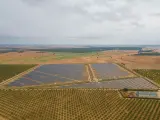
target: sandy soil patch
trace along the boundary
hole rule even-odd
[[[37,59],[45,58],[45,56],[50,56],[53,54],[47,53],[42,53],[34,51],[25,51],[27,52],[20,53],[16,52],[12,52],[0,54],[0,63],[15,64],[21,64],[25,63],[24,64],[28,62],[29,61],[33,61]]]
[[[61,60],[55,59],[57,57],[50,53],[40,53],[33,51],[27,51],[22,53],[12,52],[8,53],[0,54],[0,63],[15,64],[53,64],[78,63],[111,63],[115,62],[122,63],[126,64],[126,66],[132,69],[138,69],[136,68],[143,69],[160,69],[160,56],[132,56],[138,52],[135,50],[126,51],[124,50],[111,50],[109,51],[99,52],[96,54],[83,57],[79,57],[64,59],[59,59]]]
[[[136,68],[143,69],[160,69],[160,56],[124,56],[120,58],[117,58],[117,60],[119,63],[123,63],[127,65],[126,66],[133,69],[138,69]]]

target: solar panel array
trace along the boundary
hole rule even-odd
[[[122,77],[130,75],[131,74],[127,71],[125,71],[121,68],[120,70],[120,67],[114,64],[110,63],[103,63],[101,64],[92,64],[92,68],[93,68],[98,79],[101,79],[114,78]]]
[[[58,83],[71,81],[80,80],[88,79],[84,77],[83,73],[85,69],[84,65],[82,64],[60,64],[56,65],[51,64],[53,65],[42,65],[42,66],[27,74],[15,81],[7,85],[10,86],[23,86],[38,85],[43,84]]]
[[[49,65],[43,65],[31,72],[12,82],[7,85],[10,86],[28,86],[46,84],[53,84],[70,82],[79,81],[87,80],[88,78],[88,76],[84,76],[85,71],[87,73],[85,69],[85,65],[81,64],[51,64]],[[75,84],[68,86],[61,86],[61,88],[75,88],[73,87],[80,88],[112,88],[121,89],[125,88],[138,89],[157,89],[157,87],[151,83],[146,80],[142,78],[132,78],[128,79],[114,80],[102,82],[96,82],[86,83],[74,85]],[[122,69],[120,69],[117,65],[113,64],[92,64],[92,67],[95,68],[96,72],[98,73],[100,78],[103,78],[117,76],[126,76],[130,74]]]
[[[64,86],[61,88],[110,88],[121,89],[126,88],[130,89],[128,88],[133,89],[158,89],[158,87],[157,87],[151,83],[146,80],[142,78],[131,78],[133,79],[128,79],[116,80],[101,82],[97,83],[99,82],[88,83],[84,84],[77,84],[68,86]]]

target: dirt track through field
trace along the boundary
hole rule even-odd
[[[91,64],[88,64],[89,72],[90,70],[90,75],[92,76],[91,79],[96,82],[98,82],[98,80],[95,74],[94,73],[93,68],[92,70]]]
[[[91,80],[91,76],[89,70],[88,65],[85,65],[86,70],[88,75],[88,79],[91,83],[92,78]]]

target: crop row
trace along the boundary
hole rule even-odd
[[[58,89],[60,90],[53,89],[49,90],[28,90],[24,91],[20,90],[14,90],[16,91],[10,90],[6,91],[4,90],[0,90],[0,116],[10,120],[34,119],[43,120],[49,120],[58,119],[65,120],[86,119],[90,119],[94,120],[101,119],[108,120],[106,119],[119,120],[125,119],[128,120],[136,120],[134,119],[142,120],[151,119],[158,120],[160,117],[160,101],[156,100],[140,99],[128,99],[120,98],[118,92],[116,91],[101,89],[94,90],[86,89]]]

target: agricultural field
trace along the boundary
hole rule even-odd
[[[95,52],[78,53],[66,52],[48,52],[32,51],[27,51],[23,52],[12,52],[4,53],[0,53],[0,64],[36,64],[34,63],[39,64],[50,63],[54,63],[54,61],[58,61],[57,62],[61,60],[72,59],[74,59],[78,57],[82,57],[95,55]]]
[[[124,88],[136,90],[156,90],[159,88],[147,80],[143,78],[134,75],[125,69],[115,64],[114,63],[114,60],[118,60],[116,62],[122,63],[121,60],[128,62],[132,62],[133,59],[127,59],[127,57],[121,58],[121,56],[126,56],[131,53],[119,51],[105,51],[97,53],[81,53],[51,52],[37,52],[33,51],[28,53],[26,52],[13,55],[9,53],[5,53],[0,55],[0,62],[5,63],[14,64],[12,65],[0,65],[0,78],[1,80],[1,76],[6,79],[14,76],[30,68],[34,67],[34,65],[26,65],[33,63],[41,64],[41,66],[37,67],[31,72],[17,78],[11,82],[4,85],[0,87],[0,120],[78,120],[76,119],[83,120],[108,120],[106,119],[115,120],[159,120],[160,116],[160,100],[150,99],[124,98],[121,96],[120,92],[113,89],[124,89]],[[151,71],[155,83],[158,78],[159,73],[154,74]],[[18,63],[24,63],[21,68],[20,65],[13,65],[17,62]],[[109,64],[107,60],[112,61]],[[143,58],[139,60],[143,62]],[[7,66],[6,68],[1,66]],[[8,55],[5,57],[3,56]]]
[[[37,68],[33,71],[23,76],[17,80],[14,81],[9,84],[9,86],[28,86],[32,85],[49,84],[59,84],[67,82],[84,81],[88,81],[88,75],[85,68],[85,65],[81,64],[51,64],[47,65],[43,65]]]
[[[33,50],[32,49],[27,51],[27,50],[22,52],[16,51],[7,52],[3,53],[0,53],[0,64],[64,64],[71,63],[69,64],[76,63],[100,63],[113,62],[120,63],[124,63],[126,67],[127,67],[131,69],[160,69],[160,56],[136,56],[134,55],[138,53],[138,48],[136,49],[127,50],[127,48],[122,50],[106,49],[102,49],[100,50],[99,48],[93,49],[70,49],[66,48],[68,49],[39,49],[41,51],[38,51],[38,49]]]
[[[126,99],[121,97],[118,91],[103,89],[42,89],[10,90],[0,89],[0,118],[7,120],[101,120],[125,120],[159,120],[160,116],[160,100],[142,99]]]
[[[156,69],[156,70],[160,69],[160,56],[143,56],[127,55],[122,55],[118,57],[117,55],[117,61],[120,63],[124,63],[126,67],[130,68],[131,69]]]
[[[29,69],[37,65],[19,65],[21,64],[17,65],[9,65],[1,64],[0,67],[0,82],[6,81],[5,80],[10,78],[16,75]]]
[[[94,71],[95,76],[99,79],[111,79],[115,78],[116,80],[116,78],[127,77],[131,77],[135,76],[131,73],[130,73],[124,69],[119,66],[115,64],[109,63],[105,63],[103,64],[92,64],[91,66]]]
[[[12,52],[0,54],[0,63],[3,64],[30,64],[35,63],[38,64],[38,62],[44,62],[44,60],[53,59],[54,57],[55,56],[50,53],[43,53],[31,51],[27,51],[25,52],[20,53],[18,52]],[[36,62],[37,60],[37,63]]]
[[[152,80],[158,84],[160,85],[160,70],[153,70],[141,69],[138,69],[134,70],[134,71],[140,74],[145,77],[146,77]]]
[[[129,78],[131,79],[126,79],[116,80],[112,81],[114,80],[109,81],[97,82],[87,83],[81,84],[77,84],[65,86],[61,86],[61,88],[105,88],[118,89],[122,89],[126,88],[131,89],[155,89],[155,90],[159,88],[146,80],[142,78]]]
[[[93,55],[97,54],[94,52],[78,53],[74,53],[60,52],[55,52],[56,56],[57,61],[58,60],[65,59],[75,58],[77,57],[81,57]]]

